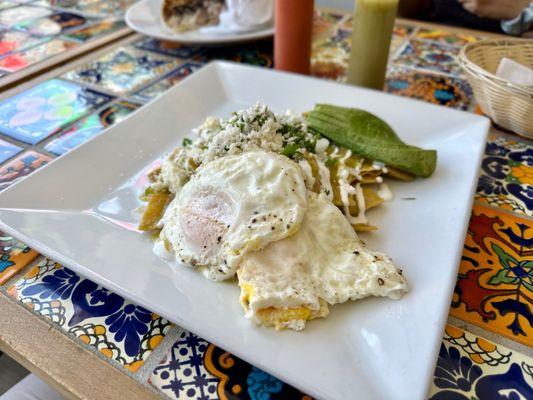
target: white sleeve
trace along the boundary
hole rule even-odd
[[[533,2],[522,11],[520,15],[513,19],[509,20],[501,20],[501,26],[502,30],[509,35],[518,36],[533,29]]]

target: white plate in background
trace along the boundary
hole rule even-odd
[[[138,32],[157,39],[185,44],[208,45],[217,45],[242,42],[262,39],[270,37],[274,34],[274,30],[273,26],[259,29],[255,31],[223,34],[196,30],[181,32],[175,32],[166,27],[162,19],[161,12],[162,0],[143,0],[129,7],[125,15],[125,20],[129,27]]]

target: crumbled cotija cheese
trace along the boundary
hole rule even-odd
[[[294,155],[301,149],[310,148],[314,149],[316,141],[316,136],[308,132],[305,121],[302,116],[293,114],[289,111],[281,115],[273,112],[264,104],[258,102],[253,107],[235,112],[228,120],[218,119],[210,117],[198,128],[192,131],[194,137],[189,145],[183,147],[169,156],[162,166],[158,181],[153,184],[158,188],[168,187],[171,192],[177,193],[198,166],[227,155],[234,155],[250,151],[259,150],[270,151],[283,154],[285,148],[290,147],[291,154],[285,155]]]

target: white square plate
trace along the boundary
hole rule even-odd
[[[228,63],[212,63],[109,130],[6,190],[0,194],[0,227],[50,257],[112,290],[152,310],[317,398],[338,399],[426,399],[447,315],[466,229],[480,160],[484,149],[489,122],[486,118],[372,91],[300,76]],[[260,99],[280,113],[288,108],[300,112],[311,109],[315,103],[323,102],[365,109],[386,120],[407,143],[438,150],[438,165],[433,177],[408,183],[392,182],[395,200],[368,213],[381,230],[363,237],[369,246],[389,254],[405,272],[411,291],[400,301],[373,298],[333,307],[328,319],[312,321],[303,332],[277,331],[255,326],[243,317],[237,284],[211,282],[191,269],[170,267],[153,254],[151,241],[135,230],[137,219],[133,211],[139,204],[138,197],[146,184],[145,173],[152,162],[171,150],[209,115],[228,116],[231,111],[250,106]]]

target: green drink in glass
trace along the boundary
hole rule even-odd
[[[384,83],[391,38],[398,6],[399,0],[356,0],[353,22],[352,45],[347,80],[349,84],[382,90]]]

